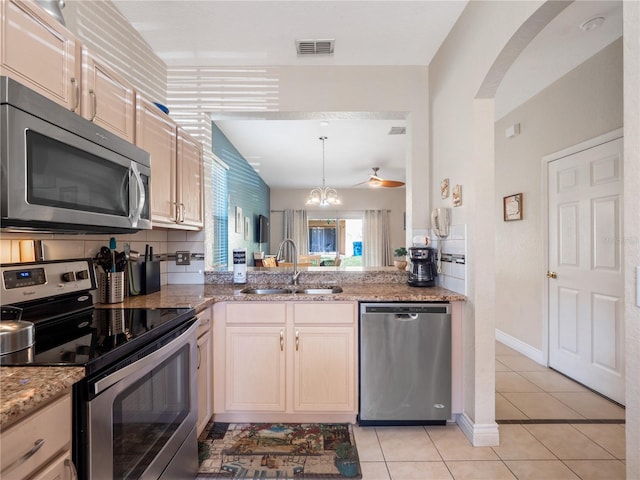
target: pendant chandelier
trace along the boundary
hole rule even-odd
[[[312,189],[306,202],[306,205],[325,206],[337,205],[341,204],[341,200],[339,199],[337,191],[334,188],[325,186],[325,160],[324,143],[327,138],[325,135],[318,138],[322,141],[322,187],[317,187]]]

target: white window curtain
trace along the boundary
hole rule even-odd
[[[296,244],[298,252],[298,256],[308,254],[309,237],[308,232],[308,225],[307,210],[284,210],[284,238],[291,238]],[[285,260],[289,262],[293,261],[293,250],[290,245],[285,245],[284,256]]]
[[[363,218],[363,266],[371,267],[392,265],[389,224],[389,212],[386,210],[365,210]]]

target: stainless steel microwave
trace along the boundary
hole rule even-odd
[[[150,157],[148,153],[7,77],[0,77],[0,106],[1,228],[6,231],[32,231],[94,233],[122,233],[151,228],[149,188],[150,184]]]

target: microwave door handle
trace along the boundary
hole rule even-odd
[[[139,171],[136,164],[132,162],[130,169],[130,171],[136,179],[138,192],[135,212],[131,216],[131,221],[132,227],[137,227],[138,222],[140,219],[146,200],[146,196],[143,182]]]

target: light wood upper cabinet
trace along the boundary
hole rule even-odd
[[[154,104],[138,96],[137,101],[136,128],[136,145],[150,153],[151,159],[151,213],[153,226],[194,230],[202,228],[204,222],[203,191],[203,161],[201,145],[178,126]]]
[[[134,144],[135,134],[136,110],[135,106],[136,94],[133,86],[116,73],[105,63],[93,54],[87,47],[82,46],[82,94],[81,113],[83,117],[106,129],[128,141]]]
[[[0,34],[0,75],[8,76],[36,91],[46,97],[70,110],[79,112],[81,67],[78,41],[68,30],[33,2],[25,2],[18,0],[5,0],[0,3],[2,19],[0,23],[2,30]]]
[[[68,30],[32,1],[4,0],[0,2],[0,75],[6,75],[71,110],[129,142],[134,143],[151,154],[151,217],[154,226],[198,231],[204,224],[204,184],[203,153],[201,144],[177,126],[171,118],[160,111],[157,106],[136,94],[135,88],[107,64],[79,42]]]
[[[151,169],[151,184],[150,188],[151,202],[151,215],[153,223],[174,225],[177,217],[176,192],[177,185],[176,168],[176,149],[177,127],[175,123],[152,103],[138,96],[137,105],[136,145],[150,153]]]
[[[178,191],[178,211],[177,224],[183,227],[193,227],[202,228],[204,223],[203,192],[203,158],[201,144],[193,138],[185,133],[182,128],[178,128],[177,159]]]

